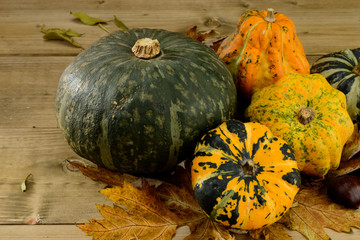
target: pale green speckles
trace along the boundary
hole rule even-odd
[[[182,108],[172,102],[171,101],[170,110],[169,108],[170,114],[170,125],[171,137],[172,143],[170,147],[169,156],[167,164],[172,165],[176,162],[177,162],[177,156],[179,153],[180,148],[183,144],[183,140],[181,138],[181,130],[183,127],[178,116],[178,112],[182,112]]]
[[[114,170],[116,169],[115,165],[113,164],[113,160],[111,154],[110,146],[108,140],[108,124],[109,126],[108,120],[105,115],[104,117],[103,115],[102,120],[100,125],[101,129],[101,133],[98,138],[97,141],[100,151],[100,155],[103,163],[106,168]]]
[[[134,117],[131,118],[131,122],[134,123],[139,123],[141,120],[141,118],[138,108],[134,108],[134,109],[131,115]]]
[[[153,94],[149,94],[146,92],[142,92],[140,98],[139,97],[140,101],[142,101],[144,103],[150,102],[154,102],[155,101],[154,96]]]
[[[153,118],[153,110],[148,110],[147,112],[146,110],[145,116],[148,118]]]
[[[175,71],[171,66],[167,65],[165,67],[167,71],[167,74],[171,76],[174,76],[175,75]]]
[[[155,130],[154,126],[150,125],[145,125],[143,126],[144,128],[144,134],[148,136],[149,136],[150,139],[152,135],[153,136],[155,132]]]
[[[191,61],[190,66],[194,67],[194,68],[199,70],[203,72],[204,73],[206,73],[206,69],[204,67],[197,64],[193,62],[192,63]]]
[[[218,202],[216,206],[214,206],[213,210],[211,212],[210,217],[215,220],[218,215],[218,211],[221,210],[226,209],[226,205],[227,205],[230,199],[232,199],[232,198],[235,193],[235,191],[234,190],[230,190],[225,193],[224,194],[221,198],[220,202]]]
[[[164,127],[165,122],[165,118],[164,115],[159,115],[155,117],[155,122],[159,129],[163,129]]]
[[[152,71],[152,74],[150,78],[154,79],[158,79],[160,77],[159,73],[154,71],[153,73]]]

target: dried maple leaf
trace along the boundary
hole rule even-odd
[[[93,239],[103,240],[114,239],[142,239],[146,240],[151,239],[171,239],[174,234],[179,223],[179,218],[164,205],[157,195],[155,190],[144,179],[142,189],[138,189],[131,184],[125,182],[123,187],[114,187],[101,190],[101,193],[116,203],[114,207],[98,205],[98,208],[105,220],[90,220],[90,223],[77,226],[89,236],[93,236]],[[124,206],[121,207],[116,205]]]
[[[70,164],[79,169],[82,173],[84,175],[95,181],[100,181],[110,186],[122,186],[125,182],[130,183],[135,181],[139,178],[128,174],[124,174],[117,172],[112,171],[102,168],[97,168],[89,166],[85,166],[75,161],[69,161]]]
[[[270,226],[254,230],[249,231],[249,235],[253,238],[256,239],[275,240],[280,240],[278,239],[286,240],[290,240],[292,239],[285,230],[283,225],[278,223],[274,223],[270,225]]]
[[[353,209],[347,209],[339,205],[334,203],[327,197],[326,192],[322,188],[322,184],[319,183],[312,186],[303,186],[302,188],[295,197],[296,206],[291,208],[279,221],[289,228],[297,231],[303,234],[309,240],[326,240],[330,239],[324,230],[325,227],[340,232],[350,232],[352,227],[360,228],[360,214],[356,214]]]
[[[181,187],[166,183],[161,184],[157,189],[158,194],[161,199],[168,208],[171,211],[179,217],[179,225],[186,225],[190,228],[191,234],[184,239],[188,240],[193,239],[212,239],[216,240],[225,239],[235,239],[225,227],[211,220],[202,210],[194,198],[189,177],[189,171],[179,167],[174,175],[181,179],[183,183]]]

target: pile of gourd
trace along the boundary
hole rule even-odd
[[[135,174],[149,175],[172,170],[181,161],[187,158],[192,159],[191,172],[195,198],[206,213],[214,220],[230,227],[244,229],[254,229],[266,226],[278,220],[291,206],[301,184],[301,173],[314,177],[320,178],[339,166],[343,147],[353,132],[355,122],[360,120],[360,82],[358,61],[360,49],[348,50],[323,56],[310,68],[292,21],[284,15],[269,9],[265,11],[247,11],[239,19],[236,30],[224,40],[216,53],[201,43],[182,34],[156,29],[135,29],[115,32],[97,42],[77,56],[62,74],[56,96],[56,111],[59,126],[72,149],[81,156],[105,168]],[[237,114],[241,119],[234,119],[236,111],[247,101],[246,111]]]

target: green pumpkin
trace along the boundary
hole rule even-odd
[[[226,66],[213,50],[199,42],[179,33],[156,29],[134,29],[125,31],[117,31],[101,39],[78,55],[61,76],[56,96],[56,111],[58,124],[69,144],[76,153],[102,167],[123,172],[145,174],[150,174],[170,170],[179,162],[192,155],[197,140],[208,130],[233,116],[236,108],[236,89],[229,71]],[[150,44],[142,46],[139,39],[155,40]]]
[[[354,122],[360,123],[360,60],[359,62],[360,54],[360,48],[355,49],[345,49],[341,51],[328,54],[321,57],[312,65],[311,69],[311,73],[319,73],[324,76],[331,85],[335,88],[341,91],[345,94],[346,98],[347,106],[347,110],[350,116]]]

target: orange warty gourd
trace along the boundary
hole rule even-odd
[[[309,75],[310,67],[305,55],[302,45],[296,34],[294,23],[287,17],[283,14],[275,12],[272,8],[265,11],[252,10],[244,12],[238,21],[236,31],[227,37],[218,48],[217,53],[222,60],[227,64],[234,78],[238,90],[244,98],[250,98],[254,91],[258,90],[275,82],[287,73],[295,72]]]

